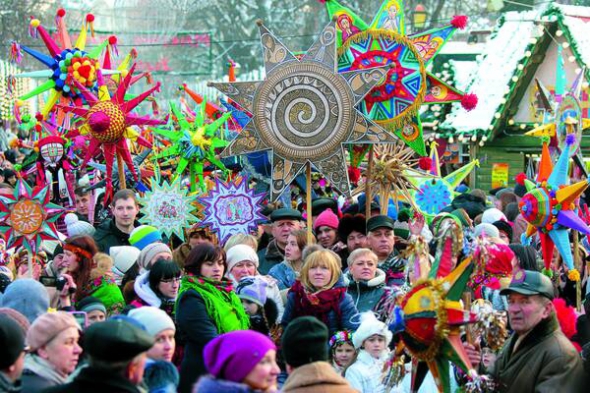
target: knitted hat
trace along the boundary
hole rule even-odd
[[[251,247],[247,245],[243,244],[239,244],[232,247],[228,250],[226,255],[227,265],[227,274],[229,274],[235,265],[242,261],[250,261],[254,263],[258,270],[259,264],[259,259],[257,254],[255,250]]]
[[[364,214],[357,214],[353,215],[349,214],[344,214],[340,220],[338,226],[338,235],[341,241],[346,242],[349,235],[354,231],[361,233],[366,236],[366,220]]]
[[[168,314],[164,311],[158,308],[149,306],[142,307],[131,310],[128,314],[129,317],[141,323],[149,334],[155,337],[158,334],[164,330],[171,329],[177,331],[174,323]]]
[[[147,266],[157,254],[166,252],[172,255],[172,251],[170,249],[166,244],[160,243],[153,243],[145,246],[141,251],[137,259],[137,263],[140,269],[148,270],[152,266]]]
[[[314,317],[308,316],[304,316],[293,319],[283,332],[281,345],[285,362],[292,367],[297,367],[317,361],[325,361],[329,360],[328,345],[329,334],[326,325]]]
[[[316,230],[320,227],[325,226],[332,228],[336,230],[338,228],[339,222],[338,216],[331,209],[327,209],[318,215],[318,216],[314,224],[313,229]]]
[[[131,246],[114,246],[109,249],[109,253],[113,261],[113,272],[118,276],[122,277],[137,260],[140,254],[140,250],[138,248]]]
[[[24,315],[17,311],[13,309],[4,307],[0,307],[0,315],[4,315],[8,316],[14,320],[18,323],[22,330],[25,336],[27,332],[30,327],[30,323],[26,317]]]
[[[83,221],[79,220],[78,216],[73,213],[69,213],[65,215],[64,221],[66,225],[67,229],[68,236],[71,237],[81,235],[87,235],[92,237],[95,233],[95,229],[90,223]]]
[[[506,220],[506,218],[504,214],[499,209],[495,208],[489,208],[483,212],[482,221],[482,223],[485,223],[492,224],[497,221],[502,220]]]
[[[498,228],[491,224],[487,223],[482,223],[475,226],[474,231],[474,237],[478,237],[484,235],[488,237],[499,237],[499,232]]]
[[[266,355],[271,350],[276,350],[274,343],[266,336],[260,333],[249,330],[240,331],[239,330],[223,334],[218,336],[212,340],[204,347],[203,356],[205,365],[208,372],[218,379],[226,380],[234,382],[242,382],[245,378]]]
[[[15,320],[6,315],[0,315],[0,346],[2,350],[0,353],[0,370],[3,370],[14,364],[25,348],[25,337],[23,331]]]
[[[47,344],[59,335],[60,333],[69,328],[81,329],[73,315],[63,311],[56,311],[58,312],[46,313],[38,317],[30,327],[27,333],[26,340],[28,345],[33,352]]]
[[[394,235],[403,239],[408,240],[410,235],[409,228],[409,226],[407,222],[403,222],[395,221],[394,226]]]
[[[262,307],[266,304],[267,296],[266,290],[268,283],[262,278],[257,276],[255,277],[245,277],[241,279],[236,289],[236,293],[240,299],[248,300],[257,304]]]
[[[497,228],[498,228],[499,232],[504,232],[510,240],[510,242],[513,236],[513,231],[512,227],[509,222],[501,220],[500,221],[496,221],[492,224]]]
[[[130,245],[136,247],[140,250],[143,250],[147,245],[158,242],[162,242],[162,237],[158,229],[152,226],[146,225],[140,225],[133,230],[130,234],[129,241]]]
[[[355,349],[360,349],[366,339],[374,335],[379,335],[384,337],[386,341],[386,345],[389,345],[392,339],[392,332],[388,329],[387,325],[376,318],[373,312],[369,311],[361,314],[361,323],[359,327],[355,332],[352,339]]]
[[[33,279],[23,278],[12,282],[6,289],[2,298],[2,307],[12,308],[24,315],[31,324],[39,316],[47,312],[49,305],[49,296],[44,286],[39,282]]]
[[[89,313],[97,310],[102,311],[106,316],[107,311],[105,306],[101,300],[92,296],[88,296],[84,298],[79,302],[78,301],[77,307],[78,311]]]

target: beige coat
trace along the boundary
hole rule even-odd
[[[290,374],[283,387],[282,392],[285,393],[352,393],[357,391],[350,387],[347,381],[336,372],[328,362],[319,361],[298,367]]]

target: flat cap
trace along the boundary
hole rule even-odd
[[[150,349],[154,344],[154,338],[143,329],[136,324],[127,320],[128,318],[122,318],[112,319],[91,325],[86,331],[84,337],[84,348],[91,357],[104,361],[122,362],[131,360],[138,355]]]
[[[517,270],[514,274],[512,280],[507,288],[501,290],[500,295],[507,295],[513,292],[528,296],[535,295],[541,295],[553,301],[554,295],[554,289],[551,280],[546,276],[540,272],[525,270]]]
[[[384,215],[378,215],[370,218],[367,222],[367,232],[373,231],[379,228],[388,228],[392,230],[395,229],[395,223],[393,219],[388,216]]]
[[[281,208],[276,210],[271,213],[270,218],[273,223],[280,220],[295,220],[302,221],[302,214],[298,210],[287,208]]]

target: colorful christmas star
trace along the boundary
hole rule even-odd
[[[272,165],[273,169],[270,196],[271,201],[276,200],[308,163],[313,165],[334,187],[347,194],[350,190],[345,156],[343,150],[345,143],[365,143],[394,142],[395,138],[365,117],[355,107],[364,97],[386,74],[388,68],[376,68],[337,74],[336,29],[334,22],[329,23],[319,35],[318,39],[302,57],[298,58],[259,21],[259,25],[266,72],[265,81],[218,83],[211,84],[253,115],[252,119],[222,154],[228,156],[255,152],[272,149]]]
[[[590,234],[590,228],[576,213],[576,199],[585,191],[589,184],[587,179],[569,186],[569,170],[570,150],[576,145],[575,134],[568,134],[564,148],[554,168],[551,160],[548,143],[544,142],[536,183],[525,179],[525,183],[528,193],[524,195],[519,204],[520,211],[524,219],[529,223],[526,232],[526,238],[538,233],[540,239],[545,267],[544,272],[551,277],[550,268],[553,256],[554,248],[556,247],[569,271],[568,276],[575,281],[579,281],[580,275],[575,268],[568,233],[568,228],[586,234]]]
[[[228,142],[217,136],[217,132],[231,115],[231,113],[225,113],[212,123],[206,124],[207,114],[207,107],[206,102],[201,104],[192,123],[188,121],[183,113],[171,101],[170,106],[179,128],[178,132],[159,129],[154,129],[154,132],[167,138],[173,144],[155,156],[159,159],[164,158],[179,157],[175,178],[182,175],[188,165],[190,171],[191,189],[196,192],[196,179],[198,179],[199,188],[205,193],[206,189],[204,181],[204,164],[208,162],[227,173],[227,168],[217,157],[216,149],[227,146]]]
[[[391,67],[385,79],[372,89],[360,103],[362,113],[399,137],[421,156],[426,154],[419,114],[420,107],[424,104],[436,104],[460,101],[467,110],[473,109],[477,102],[477,96],[464,94],[431,74],[426,69],[457,29],[463,29],[468,21],[466,16],[457,16],[451,21],[451,25],[407,36],[405,34],[405,20],[402,0],[385,0],[382,4],[371,24],[367,24],[350,9],[341,5],[335,0],[326,0],[326,5],[330,18],[336,18],[338,29],[338,71],[345,72],[387,65]]]
[[[253,190],[248,188],[248,179],[243,177],[227,183],[217,179],[215,187],[211,189],[206,197],[201,199],[201,201],[205,207],[205,218],[202,223],[211,226],[213,231],[218,233],[219,242],[223,244],[231,235],[241,233],[249,233],[257,229],[257,223],[265,218],[261,213],[264,194],[255,194]]]
[[[7,248],[23,246],[32,254],[41,249],[42,240],[59,240],[58,234],[55,223],[63,213],[63,208],[50,202],[50,186],[31,188],[24,180],[19,180],[12,195],[0,194],[0,230],[7,239]]]
[[[122,160],[131,171],[135,180],[138,181],[138,176],[132,161],[127,139],[134,139],[140,144],[145,147],[151,148],[151,144],[137,133],[131,126],[136,125],[159,125],[167,123],[167,119],[161,120],[138,116],[130,112],[151,94],[160,88],[159,82],[153,87],[129,101],[125,101],[124,97],[132,78],[135,67],[133,64],[130,71],[119,85],[112,99],[105,84],[99,69],[97,73],[98,85],[98,98],[78,82],[74,81],[91,108],[60,106],[65,112],[72,112],[76,115],[85,119],[85,123],[80,129],[80,134],[90,134],[90,142],[84,158],[83,166],[101,150],[105,159],[107,172],[106,179],[105,201],[110,199],[113,191],[112,180],[113,163],[116,156],[118,162],[118,166],[122,168]]]

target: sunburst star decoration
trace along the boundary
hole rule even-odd
[[[24,246],[32,255],[41,248],[42,240],[59,240],[58,234],[55,223],[64,211],[62,207],[50,202],[50,186],[31,188],[24,180],[19,180],[12,195],[0,195],[0,231],[7,237],[7,248]]]
[[[419,111],[423,104],[439,104],[460,101],[467,110],[473,109],[477,103],[477,96],[470,94],[465,94],[431,74],[427,68],[456,30],[466,28],[467,16],[457,16],[452,19],[449,25],[406,36],[405,25],[403,0],[384,0],[373,20],[370,24],[366,23],[350,9],[341,5],[335,0],[325,0],[329,16],[337,20],[338,58],[338,71],[343,72],[389,65],[390,68],[385,79],[373,88],[360,103],[361,111],[378,124],[394,133],[421,156],[426,154]]]
[[[205,219],[201,222],[211,226],[213,231],[217,233],[219,241],[222,245],[231,235],[241,233],[249,233],[256,230],[258,222],[266,219],[261,213],[264,194],[255,194],[253,190],[248,188],[248,177],[243,177],[227,183],[217,179],[215,187],[211,189],[206,197],[201,198],[201,203],[205,206]]]
[[[155,156],[159,159],[179,158],[176,170],[175,178],[180,177],[188,166],[190,171],[191,191],[196,191],[197,183],[202,192],[206,192],[206,186],[204,180],[204,164],[208,162],[221,170],[227,175],[229,171],[217,156],[216,149],[228,146],[228,142],[218,136],[220,129],[230,116],[231,112],[224,113],[216,120],[210,123],[206,123],[207,117],[207,101],[205,100],[195,114],[194,122],[189,122],[184,114],[178,109],[174,103],[170,102],[171,111],[179,128],[179,131],[156,129],[152,131],[165,137],[171,142],[171,146],[164,149]]]
[[[159,125],[167,123],[167,119],[159,120],[140,116],[130,112],[139,104],[160,87],[160,82],[148,90],[132,99],[125,101],[125,95],[131,81],[135,67],[135,63],[128,74],[119,85],[113,97],[111,98],[100,71],[98,71],[98,82],[99,86],[98,97],[75,80],[77,86],[90,106],[90,108],[79,107],[59,106],[66,112],[72,112],[76,115],[85,119],[85,123],[80,130],[80,134],[89,134],[90,142],[82,166],[83,168],[101,149],[106,163],[106,181],[105,200],[109,200],[113,193],[112,178],[113,164],[116,156],[118,161],[123,161],[132,173],[135,181],[138,181],[138,176],[133,163],[127,139],[134,139],[142,146],[151,148],[151,143],[144,139],[130,126],[137,125]],[[118,167],[123,167],[121,162]]]
[[[396,138],[365,117],[356,107],[369,91],[385,77],[388,67],[354,71],[338,74],[336,54],[336,30],[334,22],[329,23],[323,30],[316,41],[300,60],[258,20],[263,50],[263,57],[267,77],[262,81],[223,83],[210,83],[254,116],[221,156],[230,156],[272,149],[272,164],[273,170],[270,191],[270,200],[275,201],[309,162],[335,187],[348,195],[350,189],[343,143],[364,143],[393,142]]]
[[[542,271],[549,276],[553,276],[550,268],[555,247],[557,249],[569,271],[567,276],[573,281],[580,281],[580,274],[575,267],[568,232],[569,228],[587,235],[590,234],[590,227],[576,214],[576,201],[589,185],[588,180],[583,180],[569,186],[569,162],[571,155],[570,150],[577,146],[576,137],[573,133],[567,135],[564,149],[554,167],[552,163],[547,142],[543,142],[543,147],[539,170],[535,183],[525,179],[525,185],[528,192],[522,198],[519,204],[520,211],[523,217],[528,223],[526,238],[538,233],[540,239],[545,267]]]
[[[142,205],[141,212],[145,215],[140,219],[140,223],[152,225],[159,229],[170,239],[171,235],[175,234],[184,242],[184,231],[199,220],[193,213],[195,209],[196,195],[189,195],[189,190],[181,185],[180,180],[176,180],[170,184],[166,181],[161,182],[159,185],[157,181],[152,181],[152,190],[145,193],[138,201]]]

